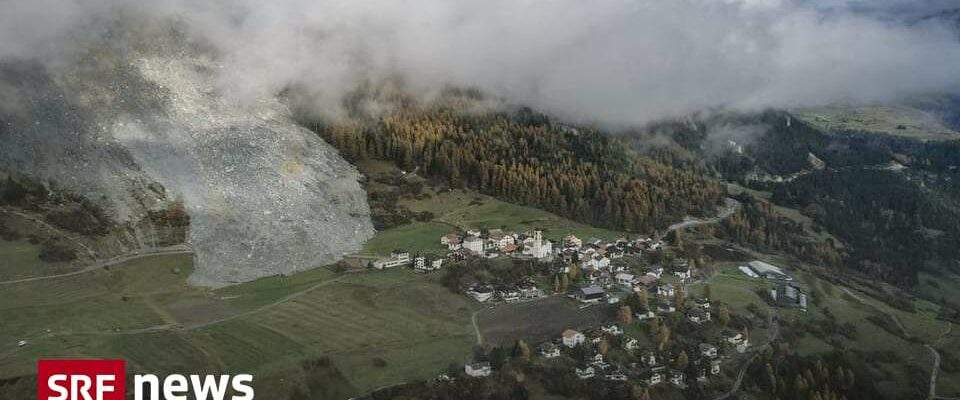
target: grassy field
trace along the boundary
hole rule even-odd
[[[290,385],[309,386],[311,380],[322,379],[339,398],[389,384],[430,377],[445,370],[451,364],[462,363],[476,342],[471,316],[480,306],[464,295],[451,293],[436,281],[440,275],[418,275],[404,269],[381,272],[339,273],[321,268],[289,276],[270,277],[217,290],[191,287],[184,282],[193,270],[191,255],[148,257],[75,276],[0,286],[0,320],[5,322],[0,334],[0,378],[33,374],[36,359],[57,357],[124,358],[132,371],[168,372],[201,371],[252,372],[270,393],[258,393],[258,398],[286,398]],[[585,237],[616,238],[619,233],[583,225],[537,209],[505,203],[489,197],[461,191],[447,191],[422,200],[406,199],[401,202],[414,211],[432,211],[437,217],[433,222],[417,222],[381,232],[363,248],[362,255],[381,256],[396,248],[425,252],[443,252],[439,237],[459,228],[502,228],[514,231],[541,229],[553,240],[570,233]],[[511,340],[523,330],[513,326],[512,313],[492,314],[489,318],[489,336],[509,335]],[[0,249],[23,259],[21,271],[37,271],[35,248],[21,246]],[[557,321],[549,335],[559,334],[571,320],[554,318],[543,308],[534,308],[533,314]],[[318,369],[298,368],[304,361],[327,356],[333,364]],[[600,309],[580,311],[570,304],[569,314],[596,321]],[[390,165],[367,165],[367,172],[389,171]],[[29,340],[28,346],[15,346],[18,340]],[[325,396],[310,392],[315,399]]]
[[[476,342],[471,315],[482,307],[462,294],[451,293],[437,282],[441,274],[419,275],[403,268],[379,272],[336,273],[324,267],[288,276],[277,276],[216,290],[191,287],[184,282],[192,271],[192,257],[186,254],[145,258],[75,276],[0,286],[0,379],[35,373],[36,359],[60,357],[125,358],[132,371],[253,373],[257,377],[258,399],[286,399],[292,387],[308,387],[311,399],[345,398],[385,385],[435,376],[452,364],[462,363]],[[590,227],[537,209],[510,204],[465,191],[431,192],[430,199],[403,199],[400,203],[414,211],[432,211],[436,217],[432,222],[418,222],[377,233],[360,254],[379,257],[398,247],[421,252],[444,252],[438,238],[452,230],[469,228],[520,231],[542,229],[551,240],[572,233],[580,237],[617,238],[621,233]],[[853,295],[813,275],[797,272],[798,283],[817,297],[808,312],[779,308],[782,317],[822,320],[828,309],[840,322],[851,321],[860,333],[857,341],[844,340],[845,348],[863,351],[890,350],[902,361],[878,366],[892,377],[878,383],[893,394],[910,385],[905,379],[907,369],[929,368],[929,357],[920,345],[892,334],[866,320],[871,315],[891,315],[919,340],[935,342],[946,327],[933,318],[940,309],[929,301],[916,301],[918,313],[904,313],[852,287]],[[522,335],[533,345],[556,336],[566,328],[595,325],[611,314],[605,306],[581,310],[567,299],[557,297],[537,302],[496,307],[478,312],[479,327],[486,342],[506,345]],[[737,313],[745,313],[749,304],[769,308],[756,291],[769,289],[769,283],[744,276],[737,268],[739,262],[717,263],[719,273],[709,279],[712,297],[730,305]],[[18,242],[0,242],[0,254],[10,254],[28,267],[0,267],[0,274],[22,274],[42,267],[28,262],[35,259],[35,250]],[[819,354],[835,350],[831,344],[808,335],[794,344],[800,354]],[[939,384],[944,394],[956,394],[958,374],[943,374]],[[638,324],[626,329],[646,345],[650,340]],[[307,368],[304,361],[328,357],[330,364]],[[938,345],[946,350],[958,344],[955,333]],[[929,291],[949,295],[954,286],[929,286]],[[772,255],[759,256],[779,265],[790,265],[789,261]],[[767,334],[762,328],[752,330],[756,342]],[[25,338],[30,344],[19,349],[15,343]],[[699,294],[703,285],[693,285],[690,292]]]
[[[573,234],[583,239],[594,237],[606,239],[613,239],[626,236],[619,232],[598,228],[572,221],[538,209],[500,201],[488,196],[457,190],[440,193],[430,191],[432,197],[420,200],[409,198],[401,200],[401,204],[416,212],[427,211],[434,213],[435,219],[429,222],[416,222],[378,232],[357,255],[364,256],[388,256],[392,250],[400,248],[416,253],[445,254],[447,250],[440,243],[440,237],[448,233],[470,229],[493,229],[498,228],[514,232],[524,232],[540,229],[548,239],[556,241],[568,234]]]
[[[436,254],[445,254],[448,249],[440,244],[440,237],[454,230],[451,226],[438,222],[413,222],[413,223],[379,232],[369,241],[365,245],[359,255],[380,256],[388,256],[393,249],[405,249],[409,251]]]
[[[507,346],[511,346],[517,339],[522,338],[535,347],[543,342],[558,338],[565,329],[583,329],[597,326],[604,321],[611,319],[615,312],[613,308],[602,304],[581,309],[579,304],[568,298],[560,296],[554,296],[549,298],[523,303],[502,305],[482,311],[478,316],[479,325],[485,342]]]
[[[960,396],[960,370],[950,371],[942,370],[938,378],[937,387],[937,395],[947,397],[956,397]],[[958,326],[954,326],[950,333],[944,337],[937,347],[943,357],[952,357],[955,359],[960,359],[960,331]]]
[[[32,244],[26,239],[21,239],[10,241],[0,239],[0,254],[2,258],[0,262],[0,281],[12,280],[47,275],[54,275],[73,271],[81,267],[68,262],[48,263],[40,260],[38,256],[40,252],[40,246]]]
[[[421,200],[405,199],[400,203],[415,211],[429,211],[435,213],[436,221],[461,228],[486,229],[500,228],[508,231],[521,232],[539,229],[544,231],[545,236],[552,239],[559,239],[568,234],[573,234],[583,239],[595,237],[609,240],[624,236],[624,233],[594,227],[573,221],[539,209],[504,202],[485,195],[459,190],[453,190],[440,193],[433,192],[430,198]]]
[[[717,299],[726,303],[735,310],[743,312],[749,304],[764,305],[764,301],[756,294],[756,289],[768,289],[769,285],[761,280],[750,278],[740,272],[736,267],[743,264],[741,263],[729,262],[731,263],[721,263],[717,265],[719,272],[709,280],[711,291],[711,297]]]
[[[794,348],[799,354],[808,355],[828,353],[837,350],[855,350],[869,354],[876,351],[886,351],[894,353],[897,361],[893,363],[877,362],[872,366],[878,372],[874,375],[887,377],[877,381],[878,387],[887,392],[907,396],[911,385],[908,379],[911,370],[929,371],[931,359],[928,352],[922,347],[922,343],[934,343],[946,328],[946,323],[935,319],[939,306],[921,299],[914,302],[918,312],[912,313],[893,308],[885,303],[854,288],[842,288],[801,270],[793,270],[794,282],[810,295],[810,306],[806,312],[795,309],[777,307],[776,311],[782,319],[791,319],[820,321],[825,319],[827,311],[834,316],[839,323],[849,322],[857,329],[857,340],[834,337],[843,346],[839,348],[808,333],[794,343]],[[736,267],[742,263],[736,262],[717,263],[719,272],[709,279],[713,298],[728,303],[737,313],[747,312],[746,307],[752,303],[763,309],[770,307],[755,291],[770,289],[771,283],[743,275]],[[922,342],[917,343],[889,332],[869,321],[868,316],[886,316],[894,317],[908,334]],[[939,381],[945,393],[954,393],[950,375],[944,375]],[[791,264],[786,260],[769,259],[776,264],[785,266]],[[753,337],[759,337],[759,332],[753,332]]]
[[[919,283],[918,290],[921,296],[941,304],[949,304],[951,308],[960,309],[960,275],[947,271],[931,268],[929,270],[918,273],[918,279]]]
[[[165,313],[153,302],[156,297],[173,291],[183,298],[203,295],[202,290],[190,288],[183,281],[191,271],[191,255],[173,255],[146,258],[131,261],[126,265],[68,277],[43,280],[0,286],[0,317],[4,322],[4,329],[0,331],[0,343],[13,343],[18,339],[49,330],[56,334],[68,334],[72,332],[95,332],[147,327],[166,323]],[[183,267],[180,274],[173,274],[173,267]]]
[[[824,107],[794,111],[796,116],[822,129],[829,131],[838,129],[874,132],[890,135],[929,140],[947,140],[960,138],[959,133],[945,125],[940,118],[935,115],[915,108],[909,107],[865,106],[861,107]]]
[[[419,275],[407,270],[337,274],[323,268],[288,277],[273,277],[214,291],[187,286],[185,280],[191,271],[189,254],[146,258],[85,274],[0,287],[0,320],[5,321],[0,336],[0,378],[33,374],[37,358],[68,357],[123,357],[133,371],[169,372],[200,371],[251,372],[266,383],[276,384],[283,375],[306,359],[328,356],[352,391],[360,392],[382,385],[436,375],[452,363],[461,362],[475,343],[469,316],[477,305],[463,295],[454,294],[435,282],[437,275]],[[286,398],[286,393],[260,394],[258,398]],[[30,345],[18,349],[16,340],[27,339]]]

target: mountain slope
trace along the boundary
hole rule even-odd
[[[359,188],[357,171],[317,136],[293,123],[285,106],[272,94],[261,94],[241,104],[222,93],[218,83],[216,54],[171,25],[160,23],[137,27],[123,26],[120,35],[108,28],[100,39],[87,44],[60,67],[46,67],[28,60],[0,60],[0,98],[8,99],[0,109],[0,167],[47,182],[51,190],[74,193],[100,206],[114,224],[110,234],[117,246],[104,252],[119,252],[154,246],[159,240],[153,230],[141,223],[151,210],[165,209],[171,202],[182,202],[190,218],[188,242],[196,252],[197,269],[190,281],[196,284],[216,286],[314,267],[338,260],[343,254],[355,251],[373,234],[364,192]]]

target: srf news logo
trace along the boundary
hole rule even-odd
[[[38,365],[38,400],[125,400],[126,388],[125,360],[39,360]],[[253,376],[248,374],[231,375],[192,375],[170,374],[162,379],[154,374],[136,374],[133,378],[133,392],[135,400],[224,400],[229,389],[233,390],[232,400],[254,400],[254,392],[252,386]]]

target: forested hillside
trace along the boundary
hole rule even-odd
[[[379,159],[390,161],[446,186],[471,189],[511,202],[538,207],[591,225],[632,232],[648,233],[690,215],[709,215],[725,193],[721,179],[767,193],[768,199],[745,193],[738,196],[744,207],[714,229],[716,235],[759,248],[785,252],[812,263],[834,267],[845,266],[899,285],[913,285],[918,271],[934,266],[949,267],[957,257],[960,205],[956,200],[960,142],[927,142],[860,132],[825,132],[780,110],[751,114],[720,114],[658,123],[617,135],[590,129],[574,128],[526,108],[480,107],[482,95],[467,91],[451,91],[436,101],[425,105],[403,96],[367,90],[349,100],[350,120],[337,122],[303,119],[305,123],[352,160]],[[778,213],[773,205],[796,209],[814,225],[808,226]],[[839,239],[839,244],[810,233],[811,229]],[[904,171],[889,170],[891,161],[907,167]]]
[[[846,255],[837,248],[837,244],[830,240],[821,241],[815,240],[806,233],[802,225],[778,214],[770,202],[743,193],[735,198],[742,203],[741,210],[719,224],[716,233],[718,237],[725,238],[757,248],[777,252],[785,252],[811,263],[827,266],[841,266]]]
[[[686,152],[686,158],[704,160],[707,169],[720,178],[768,195],[769,201],[745,195],[740,198],[745,207],[719,227],[718,233],[735,240],[775,251],[784,251],[816,264],[850,267],[871,276],[902,286],[910,286],[917,282],[917,273],[922,270],[955,268],[960,254],[960,199],[960,141],[930,141],[852,130],[824,131],[781,110],[754,114],[722,114],[691,120],[663,122],[631,134],[631,143],[640,150],[651,137],[664,136],[677,145],[668,147],[672,153]],[[777,214],[770,203],[795,210],[814,221],[814,229],[828,232],[841,241],[843,245],[824,242],[811,242],[797,222]],[[665,149],[645,149],[649,154],[663,154]]]
[[[305,123],[340,150],[349,159],[360,160],[370,158],[390,160],[409,170],[418,170],[421,174],[454,187],[467,187],[511,202],[538,207],[592,225],[633,232],[647,232],[664,227],[688,215],[705,215],[713,213],[725,193],[719,182],[705,178],[702,169],[671,166],[627,149],[619,140],[593,130],[572,128],[528,109],[466,111],[462,103],[439,101],[435,104],[417,105],[408,102],[378,116],[357,115],[351,123],[331,124],[315,121]]]
[[[884,170],[847,170],[832,172],[819,172],[806,175],[776,188],[773,198],[775,202],[800,209],[836,235],[850,244],[851,250],[848,264],[870,275],[892,282],[914,284],[918,273],[931,263],[943,266],[952,265],[960,256],[960,216],[955,200],[921,187],[900,174]]]

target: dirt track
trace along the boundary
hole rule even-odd
[[[176,245],[173,246],[142,250],[95,263],[79,270],[67,273],[27,278],[5,281],[0,281],[0,285],[14,284],[67,277],[87,273],[101,268],[118,264],[141,258],[161,255],[182,254],[188,254],[193,252],[187,245]]]

